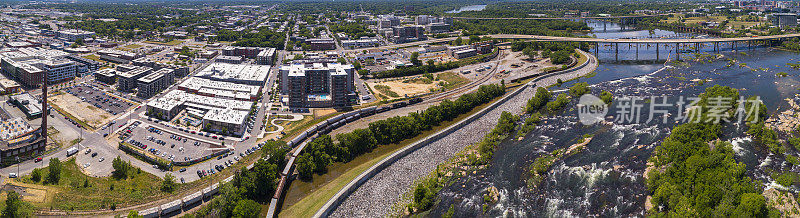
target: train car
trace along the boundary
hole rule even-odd
[[[301,152],[302,152],[303,148],[307,145],[308,141],[305,141],[303,142],[299,145],[298,146],[296,150],[295,151],[292,156],[297,157],[298,157]]]
[[[392,108],[395,109],[405,107],[407,104],[407,102],[403,101],[401,102],[399,102],[392,104]]]
[[[308,135],[315,133],[317,130],[318,126],[316,125],[311,127],[307,130],[305,131],[308,133],[310,134]]]
[[[208,187],[210,188],[210,189],[208,193],[204,192],[205,193],[209,195],[210,196],[212,196],[218,193],[219,189],[219,184],[221,183],[215,183]]]
[[[417,97],[415,98],[411,98],[413,99],[409,100],[409,104],[414,104],[422,102],[424,100],[421,98]]]
[[[204,199],[205,198],[209,198],[214,195],[212,194],[211,193],[211,187],[209,187],[211,186],[207,187],[202,190],[203,194]]]
[[[361,112],[366,115],[371,115],[376,113],[378,107],[376,106],[370,106],[372,107],[365,108],[364,111]]]
[[[291,171],[291,167],[290,166],[295,163],[296,157],[294,156],[290,156],[288,163],[287,161],[287,166],[285,167],[281,173],[283,176],[287,176],[290,172]]]
[[[160,207],[158,206],[150,208],[144,210],[138,211],[138,215],[143,217],[146,218],[155,218],[159,216],[160,211]]]
[[[234,176],[230,176],[222,181],[225,183],[228,183],[232,181],[234,178]]]
[[[355,117],[353,116],[348,116],[345,120],[345,122],[349,122],[347,123],[354,121],[355,119]]]
[[[161,215],[164,216],[168,214],[173,212],[180,211],[182,207],[183,203],[181,199],[178,199],[161,205]]]
[[[329,123],[330,124],[336,123],[337,122],[343,119],[344,118],[343,114],[339,114],[339,115],[333,117],[327,120]]]
[[[282,191],[284,187],[286,184],[287,178],[286,176],[282,176],[279,181],[279,182],[276,187],[276,191],[274,194],[273,199],[278,199],[282,193]]]
[[[382,106],[384,107],[380,107],[377,109],[377,113],[381,113],[387,111],[391,109],[391,107],[387,106]]]
[[[333,126],[338,127],[344,126],[343,125],[347,122],[344,120],[342,120],[338,122],[333,125]]]
[[[202,201],[203,196],[203,192],[202,191],[198,191],[194,193],[183,197],[183,206],[184,208],[188,208],[189,206],[201,201]]]

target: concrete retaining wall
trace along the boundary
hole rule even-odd
[[[423,139],[394,153],[390,156],[382,160],[377,164],[373,166],[349,183],[327,202],[313,217],[327,217],[351,194],[359,187],[378,173],[398,160],[414,151],[431,143],[459,129],[481,117],[487,113],[523,91],[530,86],[526,84],[507,95],[498,101],[465,119],[449,127]]]

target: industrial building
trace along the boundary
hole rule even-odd
[[[324,107],[343,107],[348,106],[355,101],[356,97],[353,84],[354,78],[354,69],[352,65],[346,65],[335,63],[299,63],[281,66],[280,70],[281,82],[281,93],[288,96],[288,106],[295,108]]]

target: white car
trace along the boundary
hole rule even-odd
[[[15,173],[9,173],[8,177],[9,175],[9,178],[17,178],[17,174]]]

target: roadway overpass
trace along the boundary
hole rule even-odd
[[[651,17],[664,16],[669,14],[658,14],[656,15],[638,15],[616,16],[605,16],[583,17],[533,17],[513,18],[485,17],[452,17],[453,19],[468,20],[564,20],[587,19],[633,19]]]
[[[682,45],[694,45],[694,49],[699,50],[700,47],[706,44],[712,44],[714,51],[719,51],[724,46],[736,47],[738,43],[746,43],[748,47],[762,43],[770,43],[795,38],[800,38],[800,33],[791,34],[764,36],[741,37],[731,38],[695,38],[677,39],[655,38],[631,39],[610,39],[571,37],[544,36],[536,35],[506,34],[483,35],[480,37],[490,37],[494,39],[508,39],[547,42],[579,42],[592,44],[598,48],[601,44],[609,45],[618,50],[620,44],[654,44],[658,54],[659,47],[662,45],[669,48],[673,48],[678,51]],[[408,43],[387,45],[376,47],[344,50],[350,52],[360,52],[366,50],[374,50],[372,49],[384,50],[418,46],[428,44],[444,43],[456,40],[459,37],[449,37],[445,38],[433,39]]]

